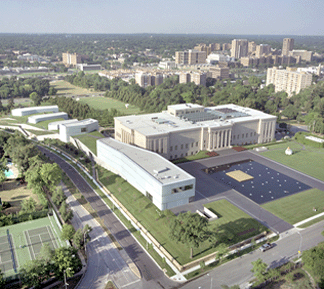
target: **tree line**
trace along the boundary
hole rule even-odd
[[[0,99],[19,98],[25,98],[29,97],[31,93],[35,92],[40,96],[53,95],[57,92],[55,88],[50,86],[49,80],[45,79],[33,78],[18,78],[14,76],[9,78],[5,77],[0,80]]]
[[[118,110],[113,108],[109,109],[101,110],[92,108],[87,104],[82,103],[75,100],[71,98],[63,97],[56,97],[48,99],[49,102],[54,105],[58,105],[60,110],[66,112],[69,116],[71,118],[83,119],[92,118],[98,120],[100,126],[106,127],[113,126],[114,121],[114,117],[122,115]]]

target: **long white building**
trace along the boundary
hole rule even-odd
[[[195,192],[195,178],[158,154],[134,146],[119,142],[111,138],[106,138],[97,140],[97,156],[104,164],[105,168],[119,175],[123,178],[149,199],[161,210],[169,209],[186,204],[194,200]]]
[[[115,139],[122,142],[135,145],[158,153],[167,159],[175,159],[195,154],[202,150],[213,151],[228,148],[234,145],[240,145],[262,143],[270,142],[275,136],[276,116],[271,115],[249,108],[247,108],[232,104],[222,105],[214,107],[205,107],[195,104],[178,104],[168,106],[168,110],[158,113],[118,117],[115,118]]]
[[[13,116],[24,116],[33,114],[49,112],[53,112],[54,113],[59,112],[58,106],[56,105],[52,106],[42,106],[32,107],[13,109],[11,112]]]
[[[53,119],[57,119],[61,118],[65,120],[69,119],[68,118],[68,114],[64,112],[55,112],[57,113],[43,114],[39,114],[33,115],[29,117],[28,118],[27,122],[29,123],[36,124],[39,122]]]

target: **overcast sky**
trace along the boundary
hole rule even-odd
[[[315,35],[324,35],[324,0],[158,0],[31,0],[0,0],[0,33],[188,33],[237,34]]]

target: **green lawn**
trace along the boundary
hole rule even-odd
[[[12,118],[16,120],[16,124],[28,124],[28,125],[43,129],[47,130],[48,128],[48,124],[53,122],[62,121],[65,119],[61,118],[60,118],[43,121],[39,122],[36,124],[32,124],[27,122],[29,116],[31,116],[33,115],[30,115],[26,116],[20,116],[22,117],[14,116],[10,116],[10,118]],[[12,121],[9,123],[13,124],[14,122]],[[8,122],[8,120],[3,120],[6,121]]]
[[[236,242],[249,238],[261,233],[267,229],[267,228],[244,212],[226,200],[219,200],[214,202],[203,205],[219,216],[218,220],[215,220],[210,223],[211,227],[215,227],[221,235],[222,234],[227,235]],[[251,230],[251,232],[247,231]]]
[[[316,148],[305,145],[305,149],[303,149],[303,145],[298,143],[295,141],[290,141],[290,142],[274,144],[275,145],[267,146],[269,150],[260,154],[266,157],[276,161],[306,174],[321,180],[324,181],[323,165],[324,163],[324,149],[320,148]],[[289,156],[285,155],[285,151],[288,146],[293,150],[293,155]]]
[[[100,167],[99,166],[98,171],[100,180],[130,212],[162,245],[180,264],[185,264],[191,261],[189,246],[171,241],[168,236],[169,232],[169,227],[171,220],[176,216],[169,210],[164,211],[160,218],[159,214],[159,210],[142,194],[120,177]],[[218,228],[219,233],[226,239],[227,245],[231,245],[257,234],[267,229],[244,213],[229,203],[217,203],[216,208],[222,216],[220,219],[210,223],[210,228],[214,229]],[[199,249],[194,249],[194,260],[217,251],[217,247],[213,247],[211,243],[207,241],[201,245]],[[253,233],[249,233],[238,236],[237,234],[253,227],[256,229]],[[225,206],[225,211],[220,208]],[[239,231],[234,231],[238,227]],[[230,237],[231,241],[228,240]]]
[[[262,207],[282,219],[291,224],[294,224],[313,216],[324,212],[324,192],[317,189],[311,189],[306,191],[282,198],[281,199],[266,203]],[[313,207],[317,209],[317,211],[313,211]]]
[[[95,131],[90,133],[79,135],[73,137],[76,138],[82,142],[85,145],[96,155],[97,155],[97,151],[96,144],[97,139],[104,138],[104,136],[100,133],[97,131]]]
[[[140,114],[140,109],[137,107],[133,105],[129,104],[128,108],[126,110],[125,103],[115,99],[103,97],[104,96],[98,96],[96,97],[84,97],[80,98],[80,102],[88,104],[91,107],[95,109],[109,109],[114,108],[126,115]]]
[[[67,243],[62,241],[60,238],[60,230],[55,221],[53,216],[49,218],[48,217],[26,222],[21,223],[9,226],[1,227],[0,230],[0,236],[7,235],[7,230],[9,230],[9,234],[13,235],[12,236],[13,242],[13,248],[15,249],[18,265],[17,263],[18,271],[27,261],[31,260],[29,250],[27,245],[27,241],[24,234],[24,231],[42,227],[47,226],[51,226],[56,242],[59,247],[63,246],[67,246]],[[15,274],[13,270],[9,270],[5,275],[7,277]],[[19,247],[22,246],[22,248]]]
[[[68,82],[63,80],[60,80],[56,81],[50,82],[50,85],[57,89],[57,94],[58,96],[67,95],[80,95],[93,94],[97,94],[100,92],[94,92],[93,90],[89,89],[82,88],[71,84]]]
[[[196,160],[201,159],[207,158],[211,157],[207,155],[207,151],[201,151],[196,154],[191,156],[189,156],[172,161],[175,164],[187,162]]]

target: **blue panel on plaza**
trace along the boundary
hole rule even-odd
[[[303,183],[284,174],[280,173],[257,162],[250,160],[242,161],[224,165],[212,167],[204,170],[210,177],[229,186],[255,202],[261,204],[294,194],[311,188],[311,187]],[[253,177],[253,179],[240,182],[225,174],[234,170],[239,170]]]

